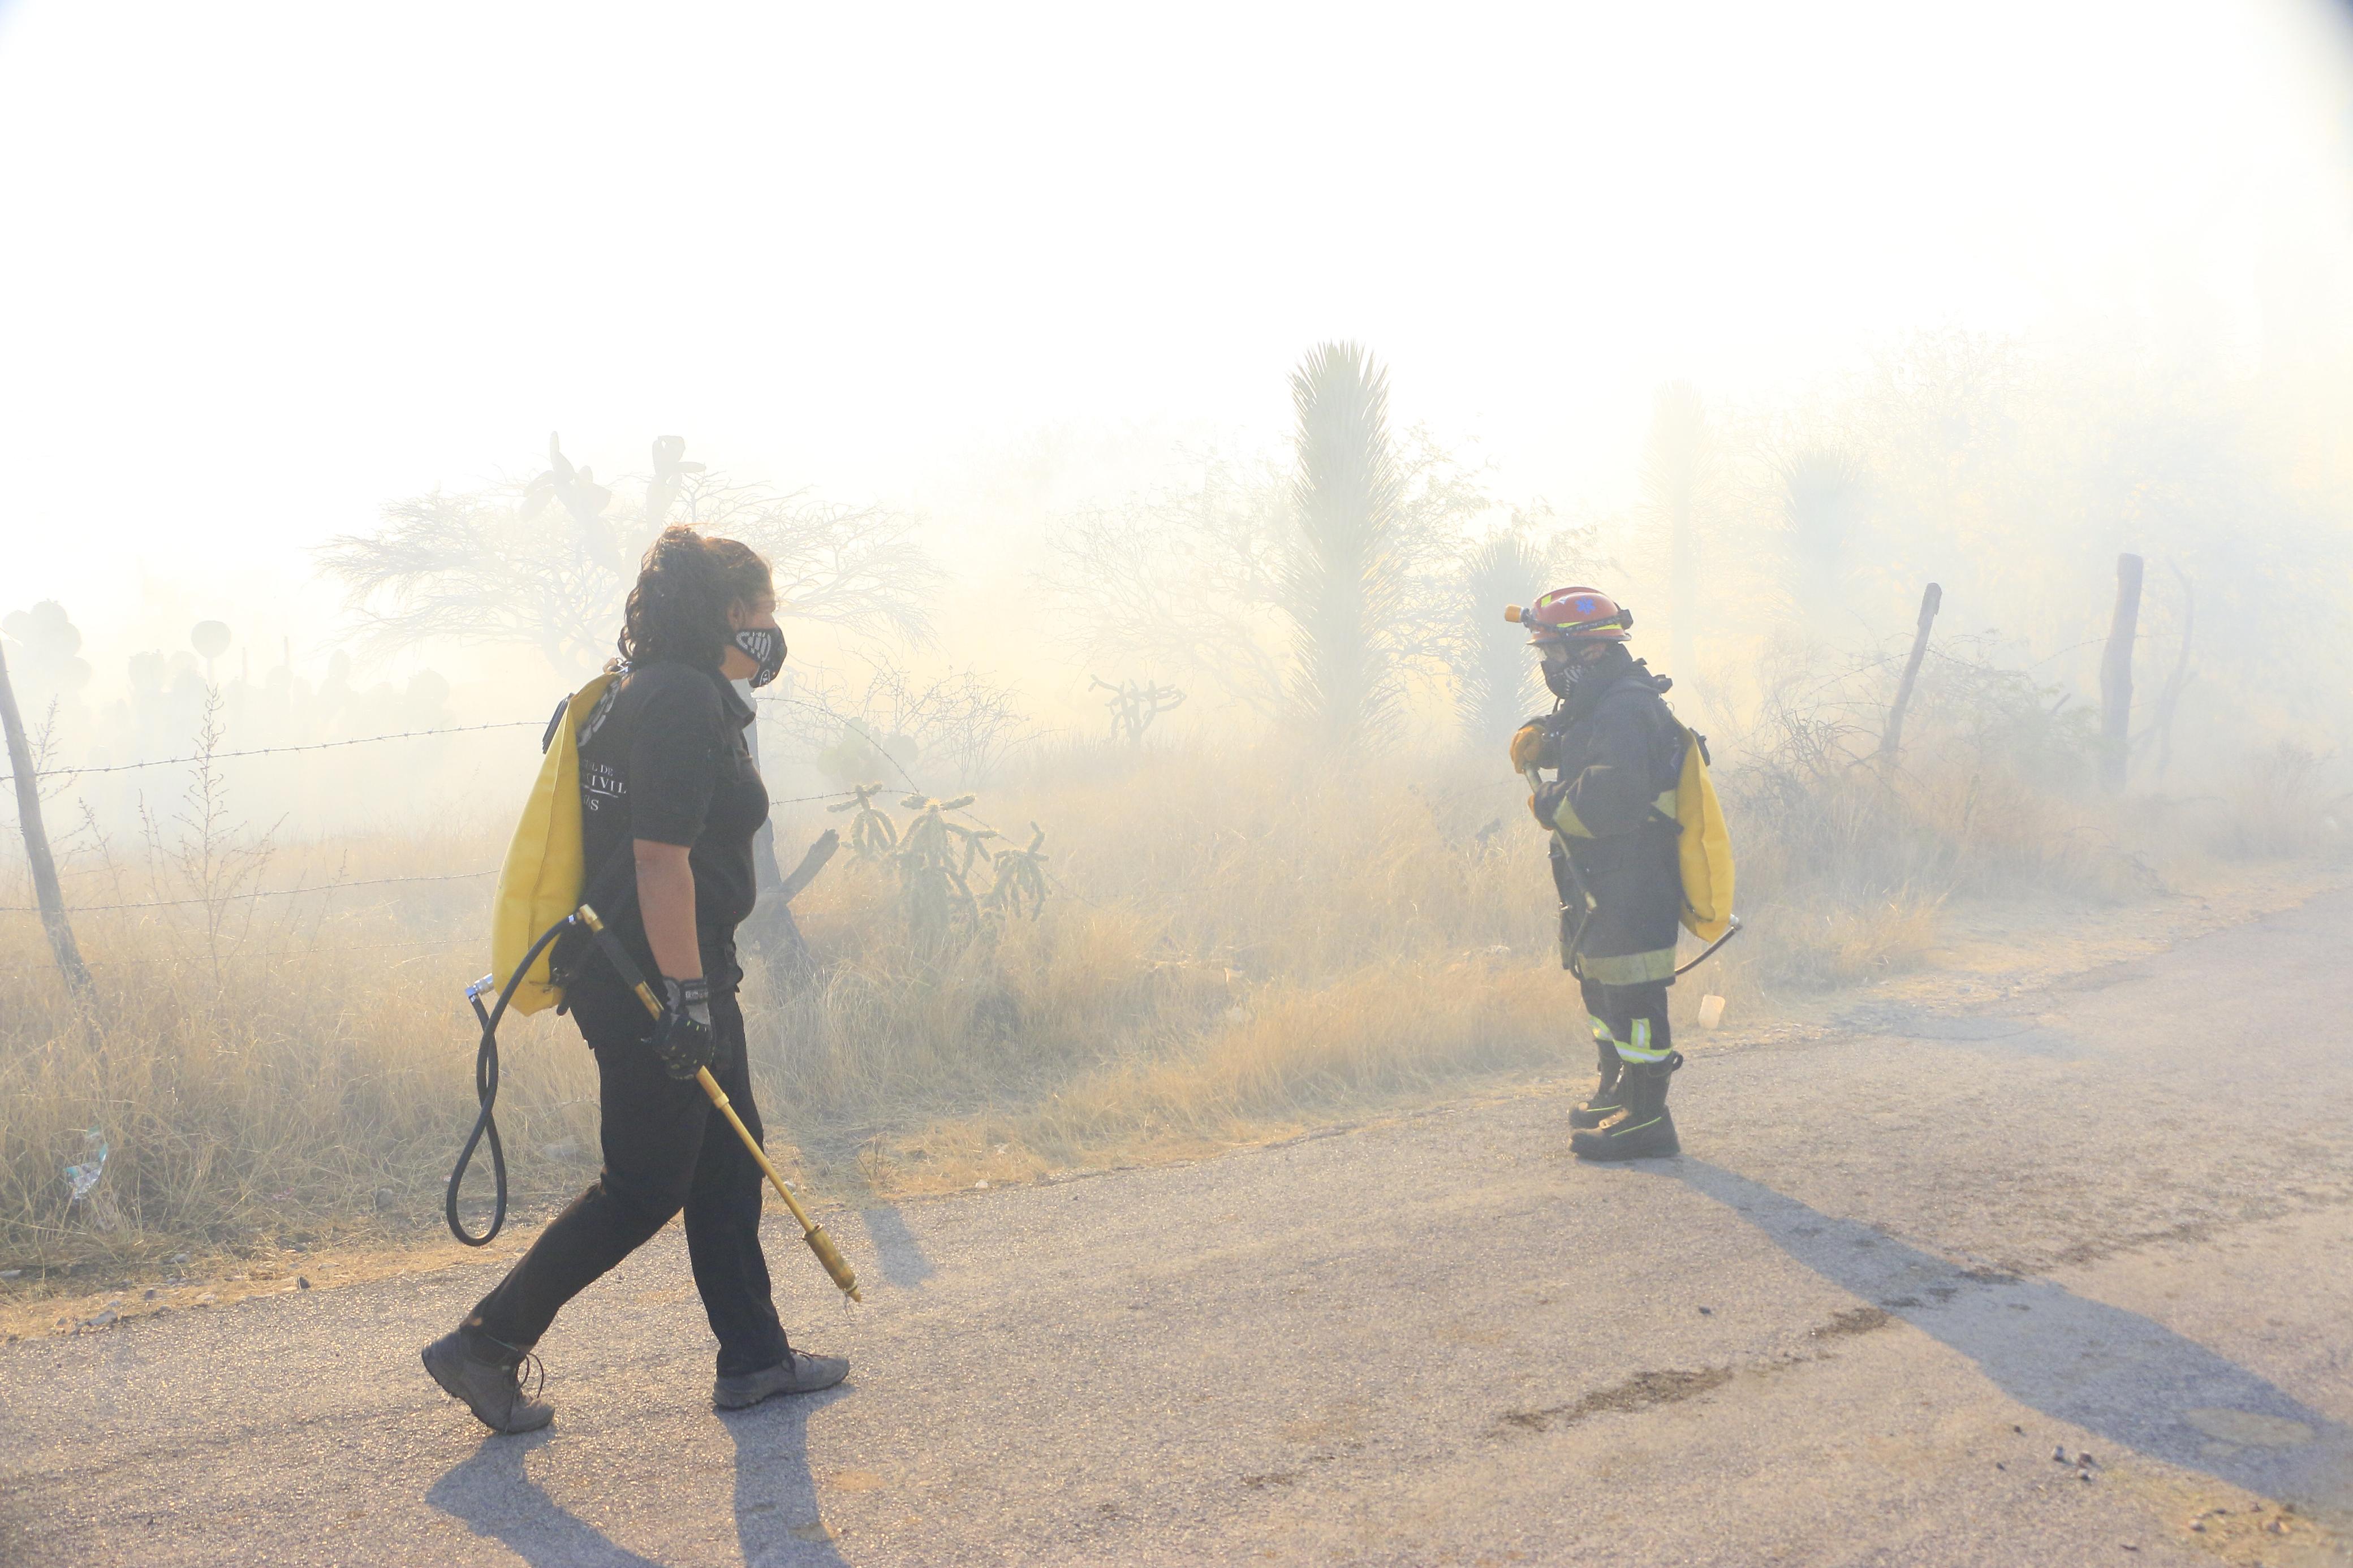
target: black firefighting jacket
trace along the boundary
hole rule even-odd
[[[1592,898],[1592,912],[1583,919],[1570,965],[1580,976],[1606,984],[1636,984],[1672,979],[1683,900],[1673,803],[1686,738],[1662,699],[1670,682],[1620,652],[1588,675],[1543,723],[1546,740],[1542,761],[1558,772],[1537,794],[1536,812],[1560,829],[1551,845],[1555,878],[1574,930],[1584,903],[1577,884]]]

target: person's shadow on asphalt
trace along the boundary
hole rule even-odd
[[[749,1568],[848,1568],[821,1514],[807,1455],[807,1423],[816,1410],[852,1392],[846,1387],[816,1395],[776,1398],[745,1411],[718,1416],[735,1447],[733,1507],[743,1563]],[[473,1454],[441,1476],[427,1492],[426,1502],[482,1536],[496,1540],[533,1568],[662,1568],[659,1562],[619,1545],[556,1502],[526,1473],[526,1457],[555,1436],[543,1430],[517,1436],[486,1436]]]
[[[440,1477],[427,1492],[426,1502],[481,1535],[495,1539],[535,1568],[660,1568],[659,1563],[616,1544],[594,1527],[561,1507],[526,1474],[525,1460],[531,1451],[553,1440],[554,1433],[543,1430],[516,1436],[485,1436],[474,1453]]]
[[[2353,1432],[2204,1346],[2134,1312],[2073,1294],[2052,1281],[1965,1267],[1906,1245],[1857,1221],[1831,1217],[1776,1191],[1704,1161],[1685,1157],[1651,1166],[1734,1210],[1799,1262],[1888,1315],[1912,1325],[1973,1362],[1987,1377],[2018,1402],[2124,1447],[2263,1495],[2335,1507],[2353,1504]]]
[[[859,1212],[886,1282],[900,1289],[917,1289],[936,1272],[898,1209],[887,1204],[876,1204]]]
[[[855,1391],[844,1385],[815,1395],[776,1397],[744,1411],[720,1416],[735,1446],[733,1507],[743,1563],[749,1568],[848,1568],[821,1514],[807,1452],[807,1423],[817,1411]]]

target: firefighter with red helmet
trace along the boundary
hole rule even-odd
[[[1686,735],[1662,699],[1672,681],[1653,674],[1627,650],[1632,615],[1596,588],[1574,586],[1553,591],[1507,616],[1528,626],[1556,707],[1523,726],[1511,742],[1512,763],[1532,783],[1531,810],[1550,834],[1552,869],[1560,898],[1563,965],[1578,977],[1597,1054],[1599,1079],[1595,1092],[1571,1112],[1572,1152],[1584,1159],[1618,1160],[1676,1154],[1679,1142],[1665,1104],[1670,1076],[1683,1062],[1672,1046],[1667,1007],[1683,896],[1678,861],[1675,799]]]

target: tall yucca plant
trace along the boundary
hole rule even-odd
[[[1863,475],[1858,464],[1845,450],[1827,444],[1806,447],[1777,463],[1783,520],[1786,525],[1790,588],[1799,603],[1817,617],[1841,599],[1862,514]]]
[[[1291,378],[1296,417],[1297,471],[1292,488],[1294,532],[1282,571],[1282,607],[1293,628],[1295,698],[1304,719],[1328,740],[1345,743],[1364,739],[1379,730],[1396,698],[1395,641],[1403,577],[1398,553],[1403,486],[1387,429],[1387,377],[1366,351],[1354,342],[1327,342],[1313,348]]]
[[[1515,529],[1498,531],[1472,547],[1464,563],[1461,609],[1469,656],[1458,671],[1458,704],[1466,741],[1477,748],[1504,742],[1531,711],[1549,701],[1537,697],[1535,665],[1524,628],[1503,620],[1504,605],[1529,603],[1536,595],[1557,584],[1552,581],[1557,548]]]
[[[1671,673],[1695,686],[1694,648],[1701,615],[1700,518],[1707,500],[1713,456],[1704,404],[1698,390],[1687,381],[1661,385],[1656,394],[1641,473],[1642,498],[1646,508],[1665,533],[1670,560]]]

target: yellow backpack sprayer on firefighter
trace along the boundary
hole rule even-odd
[[[1668,713],[1683,742],[1676,784],[1659,796],[1654,811],[1676,828],[1682,925],[1707,946],[1673,971],[1677,978],[1705,962],[1743,929],[1734,910],[1735,868],[1726,825],[1712,779],[1705,739]],[[1551,831],[1582,908],[1562,908],[1562,963],[1568,966],[1596,905],[1569,852],[1569,841],[1556,824]],[[1631,627],[1632,616],[1589,589],[1564,589],[1537,602],[1539,606],[1567,595],[1591,595],[1590,599],[1576,602],[1608,615],[1608,621],[1585,621],[1580,625]],[[1507,624],[1536,625],[1539,616],[1520,605],[1507,605],[1504,615]],[[1531,766],[1523,771],[1532,793],[1544,787],[1540,770]]]
[[[1709,959],[1744,928],[1733,910],[1734,869],[1727,831],[1707,767],[1704,739],[1676,721],[1685,738],[1685,752],[1675,791],[1675,820],[1678,830],[1678,870],[1683,891],[1681,924],[1707,945],[1699,954],[1674,968],[1678,979]],[[1565,907],[1562,940],[1563,965],[1567,968],[1596,905],[1569,852],[1569,840],[1556,825],[1550,832],[1560,846],[1561,859],[1584,907],[1572,912]],[[1532,792],[1545,785],[1540,771],[1530,767],[1524,775]]]
[[[466,1246],[486,1246],[504,1225],[508,1192],[505,1162],[493,1112],[500,1076],[496,1028],[509,1010],[528,1016],[561,1003],[563,991],[551,967],[550,951],[567,932],[583,931],[657,1019],[664,1008],[634,961],[584,897],[586,880],[575,716],[591,711],[617,676],[601,673],[559,705],[543,741],[543,762],[502,865],[491,917],[493,972],[467,988],[466,995],[481,1026],[475,1071],[479,1112],[448,1183],[444,1215],[453,1235]],[[852,1300],[861,1300],[855,1272],[827,1232],[807,1215],[746,1127],[707,1066],[695,1079],[745,1146],[803,1230],[804,1239],[835,1284]],[[468,1232],[457,1211],[460,1184],[478,1146],[487,1141],[493,1173],[494,1207],[489,1226],[480,1234]],[[495,1001],[486,1007],[482,999],[496,990]]]

